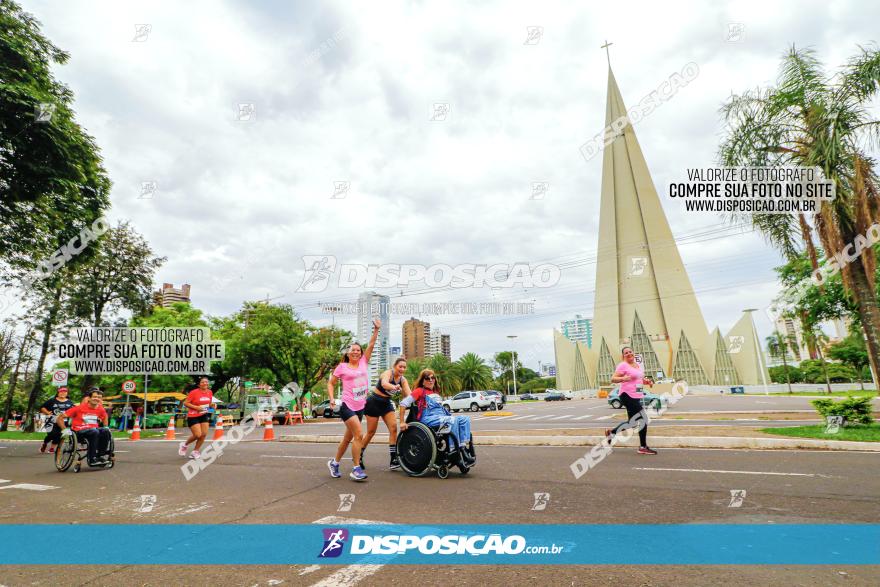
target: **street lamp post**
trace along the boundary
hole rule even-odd
[[[515,398],[517,395],[516,372],[516,362],[515,351],[512,351],[512,368],[513,374],[514,394]],[[512,343],[517,336],[518,335],[508,335],[507,338],[511,339]]]
[[[762,353],[753,314],[757,309],[744,309],[743,311],[749,313],[753,331],[759,368],[761,372],[761,377],[765,392],[765,395],[770,395],[765,373],[766,369],[762,357]]]

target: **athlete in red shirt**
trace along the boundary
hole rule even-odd
[[[191,390],[182,404],[188,409],[187,416],[187,424],[191,431],[190,437],[179,445],[179,455],[186,457],[188,444],[196,443],[190,458],[200,459],[200,449],[206,439],[209,427],[210,415],[209,411],[213,401],[213,394],[209,387],[209,380],[205,377],[201,377],[198,388]]]
[[[106,456],[111,438],[111,434],[108,428],[108,416],[102,405],[103,393],[97,388],[92,388],[85,393],[85,401],[65,411],[64,415],[72,418],[71,427],[79,440],[85,440],[88,445],[88,465],[95,466],[103,464],[108,460]],[[56,422],[63,434],[66,427],[63,418],[57,418]]]

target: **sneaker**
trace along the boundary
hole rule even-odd
[[[200,459],[201,456],[200,451],[197,450],[193,450],[190,456],[190,458],[195,459]]]
[[[368,476],[366,474],[360,466],[355,466],[350,473],[350,477],[352,480],[359,481],[365,480]]]
[[[178,454],[181,456],[186,457],[187,455],[187,444],[184,442],[180,442],[179,447]]]
[[[659,454],[654,450],[647,447],[640,447],[637,452],[640,454],[650,455],[654,455]]]
[[[47,450],[47,445],[46,443],[42,443],[40,449],[40,453],[45,453]]]
[[[328,468],[330,471],[331,477],[336,478],[340,478],[341,476],[339,469],[339,463],[334,460],[335,459],[330,459],[327,464]]]
[[[390,464],[390,470],[397,470],[401,468],[399,460],[396,456],[391,459]]]

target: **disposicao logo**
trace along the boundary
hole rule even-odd
[[[320,558],[326,558],[337,557],[342,554],[344,545],[349,536],[348,530],[335,528],[326,528],[322,530],[324,538],[322,550],[318,556]]]

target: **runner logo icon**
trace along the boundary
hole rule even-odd
[[[324,538],[322,550],[318,556],[320,558],[328,558],[337,557],[342,554],[344,545],[349,536],[348,530],[344,529],[326,528],[322,530]]]

